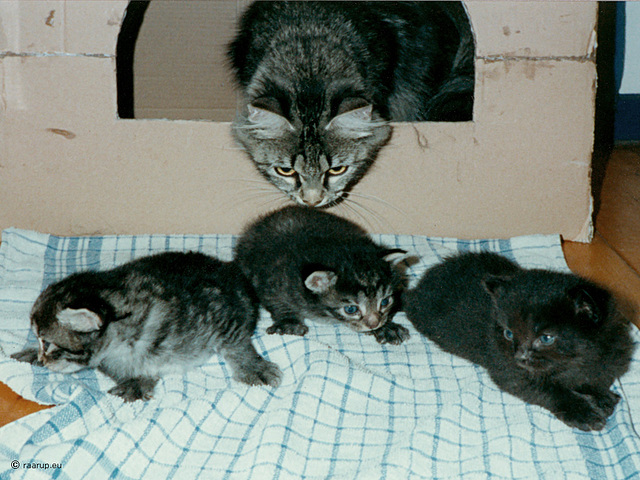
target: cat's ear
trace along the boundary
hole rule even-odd
[[[57,316],[57,320],[61,326],[68,328],[74,331],[86,333],[98,330],[102,327],[103,321],[101,317],[96,313],[85,308],[77,309],[66,308],[59,312]]]
[[[487,275],[481,282],[483,287],[489,294],[494,300],[500,296],[501,296],[512,277],[507,276],[495,275]]]
[[[364,105],[337,115],[328,123],[325,129],[336,132],[339,136],[352,139],[359,139],[371,136],[376,128],[387,124],[385,121],[373,119],[373,108],[371,104]]]
[[[284,116],[264,108],[251,104],[247,104],[248,114],[247,118],[248,124],[244,127],[238,127],[250,129],[255,136],[264,139],[273,139],[280,138],[284,134],[295,130],[291,124]]]
[[[410,255],[407,251],[397,248],[392,249],[386,249],[381,252],[381,258],[386,261],[392,265],[396,265],[410,257]]]
[[[577,317],[596,324],[600,322],[606,318],[610,296],[609,292],[601,288],[594,285],[582,284],[573,287],[567,291],[567,295],[574,309],[575,314]]]
[[[336,284],[337,280],[337,276],[334,272],[328,271],[314,271],[305,278],[305,286],[311,291],[315,293],[320,294],[325,293]]]

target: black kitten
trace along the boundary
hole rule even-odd
[[[342,199],[345,193],[362,178],[392,133],[387,121],[471,121],[474,83],[474,44],[469,22],[461,2],[259,1],[252,4],[242,17],[239,32],[229,49],[230,62],[242,91],[241,105],[233,126],[234,135],[247,151],[261,175],[299,204],[325,208]]]
[[[220,353],[230,365],[235,379],[250,385],[278,385],[281,375],[277,366],[261,357],[250,342],[257,322],[258,305],[251,288],[237,266],[199,253],[168,252],[138,259],[108,271],[76,273],[46,288],[35,302],[31,314],[31,324],[40,344],[38,349],[27,349],[11,356],[19,360],[43,365],[52,370],[67,373],[90,367],[98,368],[118,383],[109,392],[126,400],[149,399],[160,376],[204,364],[215,352]]]
[[[236,259],[257,293],[261,303],[271,314],[273,322],[267,333],[303,335],[309,330],[303,319],[322,319],[344,323],[356,331],[373,334],[380,343],[399,344],[409,337],[407,329],[390,321],[398,308],[399,292],[403,285],[403,278],[393,265],[407,256],[403,250],[385,248],[374,243],[360,227],[335,215],[306,207],[290,206],[261,218],[247,228],[236,245]]]
[[[546,408],[568,425],[583,430],[601,430],[621,398],[609,388],[628,368],[633,350],[628,321],[621,315],[613,298],[606,290],[574,275],[543,270],[525,270],[500,255],[489,253],[467,253],[448,259],[427,271],[416,288],[405,292],[404,307],[408,317],[418,330],[447,351],[483,366],[501,389],[525,401]]]

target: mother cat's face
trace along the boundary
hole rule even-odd
[[[316,103],[316,108],[309,108],[309,101],[303,105],[283,106],[281,101],[271,96],[262,96],[248,103],[245,111],[234,123],[235,136],[251,157],[260,173],[271,183],[299,204],[315,207],[330,206],[341,200],[346,192],[361,179],[373,162],[379,150],[388,140],[391,134],[391,128],[373,109],[370,103],[362,98],[350,96],[331,101],[318,98],[312,99],[310,103]]]

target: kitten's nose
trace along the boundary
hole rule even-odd
[[[515,354],[514,356],[517,361],[526,362],[530,360],[532,356],[532,352],[530,350],[526,349],[518,349]]]
[[[370,314],[372,315],[368,315],[363,318],[363,322],[366,326],[372,330],[374,330],[382,326],[381,323],[381,319],[379,315],[375,314]]]

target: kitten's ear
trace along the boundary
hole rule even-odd
[[[597,324],[606,318],[610,296],[609,292],[601,288],[594,285],[584,284],[573,287],[567,291],[567,295],[573,306],[576,316],[590,322]]]
[[[305,286],[311,291],[318,294],[321,294],[326,292],[337,283],[337,276],[334,272],[328,271],[314,271],[306,277],[305,282]]]
[[[356,108],[337,115],[329,122],[325,128],[327,130],[332,130],[342,137],[353,139],[359,139],[371,136],[376,128],[387,124],[385,121],[373,119],[373,108],[371,104]]]
[[[287,132],[296,130],[287,119],[280,114],[252,104],[248,104],[248,117],[247,115],[248,124],[244,127],[238,127],[250,129],[257,137],[264,139],[272,139],[279,138]]]
[[[407,251],[397,248],[393,249],[386,249],[382,251],[381,256],[382,259],[388,262],[392,265],[396,265],[410,257],[410,255]]]
[[[510,281],[512,277],[507,276],[493,275],[487,275],[481,282],[484,288],[494,300],[501,295],[507,285]]]
[[[57,319],[60,325],[77,332],[81,332],[85,333],[98,330],[100,329],[103,323],[102,318],[96,313],[85,308],[77,309],[66,308],[59,312],[57,316]]]

